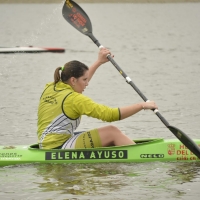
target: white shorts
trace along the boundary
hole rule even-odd
[[[76,141],[79,136],[81,133],[81,132],[76,134],[70,138],[62,145],[61,149],[67,149],[71,148],[74,149],[75,147]]]
[[[101,141],[99,136],[98,129],[95,129],[85,132],[74,133],[76,134],[70,138],[62,145],[61,149],[72,149],[89,148],[102,147]]]

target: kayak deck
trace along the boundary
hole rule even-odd
[[[136,143],[136,145],[106,147],[87,149],[49,149],[47,150],[38,148],[38,144],[28,145],[6,146],[0,146],[0,166],[12,165],[16,164],[35,163],[102,163],[111,162],[115,163],[138,162],[168,161],[182,161],[187,162],[196,161],[200,161],[200,160],[177,139],[164,139],[157,138],[153,139],[144,139],[134,140]],[[200,145],[200,139],[196,139],[195,141],[199,147]]]

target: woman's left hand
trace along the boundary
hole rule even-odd
[[[106,49],[108,48],[102,47],[99,52],[98,57],[98,62],[102,64],[109,61],[107,58],[108,54],[109,55],[112,57],[113,57],[115,56],[111,54],[110,50]]]

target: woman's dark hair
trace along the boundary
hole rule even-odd
[[[55,72],[54,73],[54,82],[55,84],[61,80],[64,82],[66,82],[72,77],[78,78],[84,75],[85,71],[89,69],[86,65],[78,61],[74,60],[75,61],[71,61],[65,64],[64,67],[60,67],[56,68]],[[62,70],[61,75],[60,74],[59,70]]]

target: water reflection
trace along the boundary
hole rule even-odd
[[[175,166],[177,167],[168,170],[167,174],[175,178],[176,182],[182,184],[189,182],[193,182],[197,181],[194,179],[199,179],[200,177],[200,164],[199,162],[195,162],[193,163],[177,163]]]
[[[150,195],[154,199],[159,199],[160,195],[165,196],[169,196],[172,198],[181,198],[192,194],[194,188],[199,185],[200,173],[200,162],[191,163],[165,162],[154,162],[150,163],[116,163],[93,164],[33,164],[27,165],[9,166],[0,168],[0,175],[1,179],[0,188],[0,195],[6,196],[9,192],[10,195],[8,199],[17,195],[19,196],[19,188],[18,183],[20,183],[21,193],[22,199],[28,199],[34,196],[33,200],[37,197],[43,197],[51,199],[61,199],[82,198],[90,199],[104,195],[110,199],[111,199],[112,195],[117,195],[118,199],[123,199],[124,195],[130,195],[130,198],[134,193],[135,197],[144,199],[143,196]]]
[[[185,194],[184,190],[176,189],[172,187],[182,184],[190,182],[194,182],[200,178],[200,163],[164,163],[156,162],[154,163],[146,163],[114,164],[105,163],[107,164],[81,164],[77,165],[71,164],[61,165],[57,164],[35,165],[37,176],[43,177],[40,182],[35,182],[38,186],[44,192],[54,191],[58,191],[62,194],[84,195],[101,194],[105,194],[109,192],[121,190],[130,190],[130,186],[134,187],[134,190],[144,188],[148,188],[158,192],[160,191],[164,192],[168,192],[170,190],[174,191],[175,195],[183,195]]]
[[[126,185],[125,177],[127,173],[126,169],[120,164],[94,164],[90,165],[84,164],[77,165],[71,164],[64,165],[52,164],[45,165],[36,165],[37,171],[37,176],[43,176],[43,182],[36,182],[36,184],[46,192],[54,190],[55,191],[60,191],[63,193],[74,194],[79,195],[96,193],[97,191],[101,193],[106,193],[106,191],[110,191],[117,190],[122,187]]]

